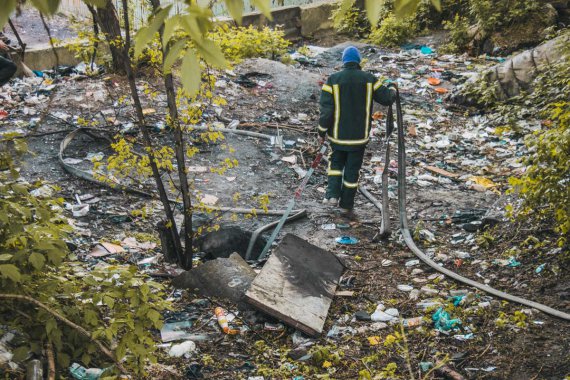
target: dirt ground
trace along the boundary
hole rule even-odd
[[[164,354],[161,365],[153,367],[150,378],[256,379],[259,375],[267,379],[448,378],[440,372],[420,371],[421,362],[440,363],[470,379],[561,379],[570,374],[570,324],[521,305],[506,302],[440,276],[425,264],[411,262],[415,257],[396,230],[387,240],[376,240],[381,216],[378,210],[359,193],[356,199],[355,218],[347,218],[333,207],[321,205],[326,185],[326,162],[317,169],[296,207],[308,209],[308,218],[285,226],[283,233],[293,233],[340,256],[348,268],[338,289],[353,292],[350,296],[335,296],[321,338],[308,341],[290,328],[270,332],[263,324],[272,319],[236,309],[222,300],[205,300],[186,292],[175,292],[181,313],[201,316],[193,318],[196,330],[215,334],[215,339],[197,343],[199,350],[188,359],[176,361]],[[435,73],[442,76],[442,87],[450,90],[468,74],[489,63],[449,56],[424,56],[417,51],[401,52],[360,45],[368,61],[364,68],[391,78],[400,78],[406,127],[408,202],[407,211],[412,231],[421,246],[442,265],[495,288],[570,312],[570,275],[567,263],[559,255],[527,241],[528,251],[515,254],[520,266],[505,265],[516,248],[530,236],[526,226],[503,221],[491,231],[468,232],[451,217],[479,210],[489,210],[504,199],[507,177],[518,170],[516,158],[524,153],[521,136],[496,136],[487,117],[451,106],[424,81]],[[299,169],[306,170],[315,154],[320,84],[340,65],[340,53],[344,45],[336,46],[314,57],[314,64],[289,66],[266,60],[246,61],[234,68],[235,75],[221,74],[216,91],[229,102],[221,117],[241,121],[241,128],[277,136],[276,125],[290,148],[279,149],[265,140],[227,133],[223,143],[197,145],[200,152],[188,165],[208,168],[227,158],[237,158],[239,166],[219,175],[198,169],[190,174],[197,192],[218,197],[218,206],[259,207],[259,195],[268,194],[270,209],[283,209],[299,182]],[[58,195],[73,203],[75,194],[91,194],[100,200],[92,204],[88,216],[70,219],[78,232],[74,237],[77,256],[84,261],[92,246],[102,240],[117,241],[141,232],[154,235],[161,208],[157,201],[87,182],[65,172],[56,158],[63,132],[28,139],[34,155],[26,158],[21,175],[30,182],[40,180],[59,185]],[[0,127],[0,131],[17,130],[30,134],[42,134],[75,128],[74,116],[100,120],[112,110],[120,124],[106,128],[114,134],[133,117],[128,107],[117,110],[113,103],[128,91],[123,78],[107,75],[93,78],[63,77],[57,82],[45,121],[31,129],[28,125],[31,119],[41,117],[45,101],[30,107],[20,103],[8,103],[9,116]],[[383,166],[385,109],[376,105],[377,119],[359,182],[380,200],[379,172]],[[401,328],[399,324],[382,325],[353,318],[357,311],[373,312],[379,302],[398,310],[401,318],[425,317],[423,326]],[[105,142],[81,136],[68,150],[65,157],[83,159],[79,167],[90,168],[89,154],[111,153]],[[251,330],[235,336],[222,335],[211,316],[218,303],[239,316],[233,323]],[[454,331],[437,331],[429,320],[438,305],[444,305],[462,324]],[[216,224],[237,224],[251,231],[277,217],[241,218],[234,220],[229,212]],[[394,230],[397,226],[396,161],[390,164],[391,219]],[[164,97],[153,100],[146,98],[144,106],[156,110],[146,121],[154,126],[165,117]],[[448,297],[460,288],[473,295],[470,303],[454,307]],[[242,75],[254,72],[264,74],[248,76],[256,85],[250,89],[235,82]],[[37,94],[38,87],[12,84],[15,93]],[[431,165],[458,175],[455,179],[439,176],[425,168]],[[357,245],[337,245],[335,238],[347,235],[359,239]],[[292,359],[290,351],[296,349],[312,354],[311,359]],[[494,184],[488,188],[478,186],[472,176],[489,178]],[[148,218],[133,217],[130,212],[147,206],[150,210]],[[154,137],[169,144],[168,134],[156,130]],[[283,161],[282,157],[295,157],[296,165]],[[395,141],[392,137],[392,160],[396,160]],[[401,285],[410,285],[417,291],[401,290]],[[157,255],[158,248],[142,256]],[[390,372],[390,363],[395,363],[395,373]],[[547,232],[537,240],[550,239]],[[335,223],[334,229],[322,228]]]

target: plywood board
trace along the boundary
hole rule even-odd
[[[314,245],[292,234],[287,234],[274,251],[259,274],[255,279],[246,294],[246,302],[258,309],[281,320],[285,323],[298,329],[311,336],[316,336],[321,333],[340,277],[344,268],[333,254]]]

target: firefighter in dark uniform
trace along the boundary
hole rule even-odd
[[[388,107],[395,101],[395,91],[385,86],[372,74],[361,70],[360,63],[361,59],[359,51],[354,47],[350,46],[345,49],[342,56],[343,70],[332,75],[323,86],[320,98],[320,116],[318,130],[319,135],[322,141],[327,137],[333,150],[329,156],[328,177],[328,184],[325,198],[322,203],[337,205],[345,211],[352,211],[358,184],[359,172],[363,162],[365,147],[369,140],[373,100]]]

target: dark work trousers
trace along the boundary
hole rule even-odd
[[[10,60],[5,58],[4,57],[0,55],[0,86],[2,86],[8,82],[10,78],[14,75],[17,69],[16,65]]]
[[[365,148],[354,151],[345,151],[333,149],[329,156],[328,179],[326,198],[336,198],[340,200],[339,207],[346,209],[352,209],[354,205],[354,200],[358,186],[359,172],[363,162]]]

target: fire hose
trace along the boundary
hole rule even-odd
[[[419,259],[432,268],[441,273],[457,281],[470,286],[497,297],[513,302],[534,308],[552,316],[566,320],[570,320],[570,314],[557,310],[545,305],[500,291],[489,286],[467,278],[441,266],[428,257],[415,243],[409,230],[406,209],[406,154],[405,149],[403,117],[399,92],[397,86],[393,86],[396,92],[395,108],[396,112],[398,155],[398,205],[400,225],[400,230],[406,244]],[[389,218],[387,169],[389,161],[389,140],[394,128],[393,106],[390,106],[387,116],[386,125],[386,158],[384,170],[382,174],[382,205],[364,188],[360,189],[361,193],[375,205],[382,213],[382,222],[380,234],[385,237],[390,234]]]

